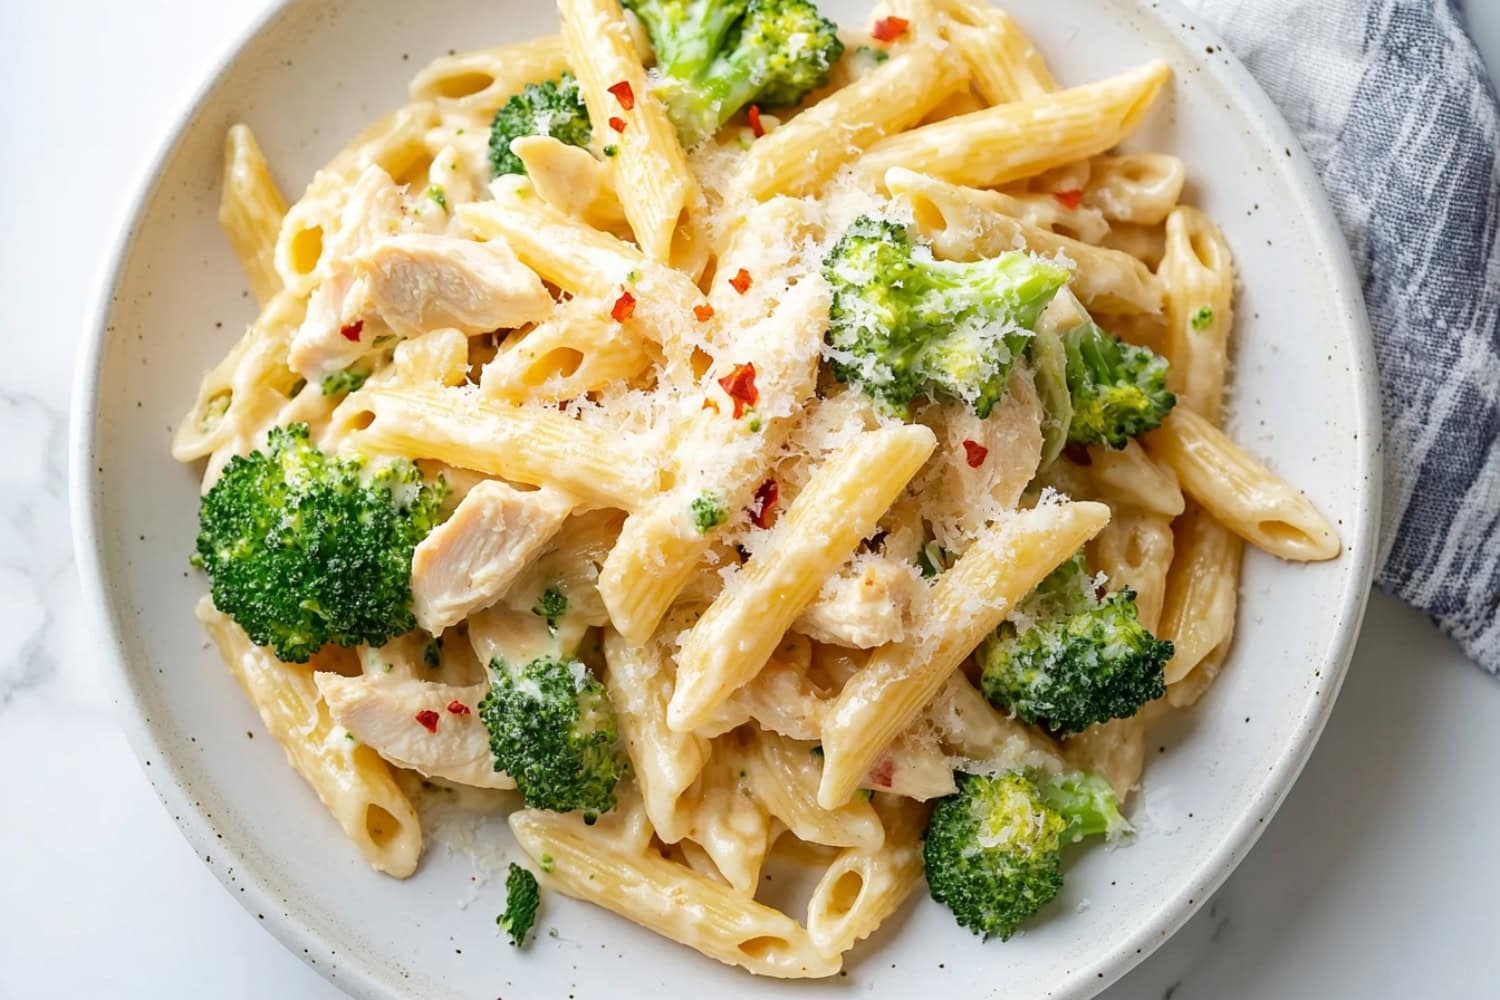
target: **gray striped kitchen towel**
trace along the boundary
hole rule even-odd
[[[1378,584],[1389,593],[1431,615],[1484,669],[1500,675],[1500,246],[1496,246],[1500,217],[1500,120],[1494,91],[1455,0],[1183,0],[1220,34],[1280,108],[1316,165],[1360,272],[1373,331],[1383,397],[1385,491]]]

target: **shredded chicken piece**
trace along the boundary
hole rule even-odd
[[[917,567],[913,563],[895,560],[883,555],[866,554],[856,557],[838,574],[827,581],[812,604],[807,607],[792,626],[793,630],[822,643],[866,649],[902,640],[905,636],[907,620],[920,585]]]
[[[474,486],[445,523],[433,530],[415,549],[412,562],[412,590],[415,615],[422,628],[435,635],[476,611],[494,604],[558,530],[575,503],[569,495],[549,487],[525,493],[499,481],[489,480]]]
[[[349,258],[355,281],[364,285],[365,302],[391,331],[402,337],[414,337],[433,329],[451,327],[469,335],[522,326],[546,318],[554,304],[540,278],[520,261],[503,241],[480,242],[442,235],[410,233],[382,239]]]
[[[424,225],[418,216],[404,209],[402,190],[380,166],[371,165],[361,175],[344,203],[337,231],[329,237],[322,257],[320,281],[309,298],[306,314],[292,342],[288,358],[292,368],[312,381],[351,366],[389,335],[410,339],[440,328],[454,328],[467,336],[523,326],[543,319],[553,310],[553,300],[539,277],[523,264],[503,241],[483,242],[415,230]]]
[[[486,730],[478,715],[478,706],[488,690],[488,683],[466,686],[443,685],[393,674],[346,677],[334,673],[317,672],[314,679],[335,723],[347,730],[354,739],[374,749],[385,761],[434,777],[480,788],[507,789],[516,787],[510,777],[495,770]],[[421,712],[437,713],[432,731],[416,718]]]

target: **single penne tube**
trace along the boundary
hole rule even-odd
[[[1038,98],[1056,89],[1056,84],[1041,54],[1008,13],[981,0],[940,0],[939,8],[944,16],[941,23],[941,33],[958,51],[969,71],[972,85],[990,105],[996,105]]]
[[[731,735],[714,741],[713,748],[694,791],[696,802],[690,838],[706,852],[719,872],[736,891],[752,898],[759,886],[761,871],[773,840],[772,819],[764,805],[748,793],[748,763],[738,737]]]
[[[921,844],[929,809],[917,802],[888,795],[878,795],[874,802],[885,833],[883,842],[876,848],[852,847],[841,851],[821,877],[808,903],[807,931],[815,947],[825,955],[840,955],[874,932],[884,920],[894,913],[921,882],[924,869]]]
[[[596,837],[577,814],[560,814],[528,809],[512,813],[509,822],[520,846],[539,864],[543,884],[564,894],[600,905],[642,926],[726,964],[742,967],[753,973],[779,978],[816,978],[836,974],[841,964],[839,958],[822,955],[813,945],[805,930],[787,915],[750,899],[731,887],[647,850],[644,854],[628,853],[606,840]],[[551,859],[544,868],[540,862],[544,856]]]
[[[1129,587],[1135,592],[1138,618],[1153,635],[1159,627],[1164,605],[1168,573],[1173,560],[1174,540],[1170,515],[1126,507],[1113,509],[1111,520],[1095,539],[1091,547],[1092,563],[1108,578],[1111,590]]]
[[[892,195],[911,203],[916,229],[932,243],[935,253],[945,259],[970,260],[1025,248],[1044,255],[1062,255],[1075,266],[1070,288],[1089,308],[1111,313],[1158,313],[1162,306],[1162,284],[1139,260],[1125,253],[1097,247],[1024,222],[1011,213],[1026,211],[1018,199],[1001,193],[968,188],[897,166],[886,175],[886,184]]]
[[[361,407],[363,428],[349,435],[349,447],[412,458],[426,458],[522,483],[557,486],[587,505],[634,509],[655,493],[655,476],[641,464],[621,460],[622,444],[619,433],[537,406],[517,406],[485,400],[477,390],[461,387],[368,387],[350,399]]]
[[[1203,213],[1185,205],[1174,210],[1167,219],[1164,252],[1157,272],[1164,288],[1167,337],[1163,349],[1171,365],[1167,382],[1179,399],[1214,423],[1219,424],[1228,366],[1229,337],[1232,328],[1234,278],[1232,258],[1221,232]]]
[[[1135,153],[1098,156],[1092,159],[1089,183],[1083,190],[1082,203],[1095,209],[1112,222],[1145,225],[1162,223],[1176,206],[1186,179],[1185,165],[1178,157],[1157,153]]]
[[[594,228],[628,237],[627,222],[614,187],[613,173],[608,159],[600,160],[586,149],[568,144],[549,136],[526,136],[512,141],[511,150],[521,161],[536,193],[545,201],[570,217],[575,218]]]
[[[821,465],[774,526],[760,548],[764,555],[744,565],[685,637],[678,661],[677,681],[668,715],[673,729],[688,732],[706,723],[727,698],[760,670],[798,614],[813,600],[823,583],[868,535],[936,446],[932,431],[917,424],[879,429],[861,434]]]
[[[886,136],[896,135],[916,123],[966,81],[964,66],[937,44],[916,44],[899,51],[867,75],[825,97],[755,142],[729,186],[738,195],[761,200],[775,194],[804,195],[832,177],[841,167]]]
[[[1165,667],[1165,678],[1169,688],[1194,671],[1215,649],[1227,646],[1234,633],[1243,542],[1197,505],[1192,505],[1174,524],[1174,554],[1168,575],[1158,634],[1174,644],[1174,655]]]
[[[872,186],[883,186],[887,172],[894,167],[904,167],[962,185],[981,188],[1003,185],[1112,148],[1137,127],[1171,73],[1166,63],[1155,61],[1098,82],[993,107],[889,136],[867,149],[855,165],[856,172]]]
[[[238,625],[215,608],[207,595],[198,602],[196,614],[270,734],[284,750],[291,768],[305,779],[346,834],[375,869],[402,879],[414,874],[422,848],[422,835],[416,811],[397,785],[386,762],[370,747],[344,736],[319,694],[312,668],[283,663],[266,650],[253,644]]]
[[[663,104],[652,95],[650,82],[637,50],[630,27],[617,0],[559,0],[563,39],[597,138],[617,147],[613,167],[619,199],[639,246],[648,258],[696,276],[707,262],[708,249],[700,218],[706,209],[701,191]]]
[[[1184,498],[1172,469],[1153,459],[1137,441],[1132,438],[1122,450],[1096,445],[1088,446],[1087,453],[1090,460],[1088,471],[1099,498],[1116,505],[1125,505],[1174,518],[1184,510]]]
[[[826,758],[818,802],[830,808],[848,800],[884,747],[912,722],[957,667],[1041,580],[1102,529],[1109,516],[1109,508],[1096,502],[1050,504],[1022,511],[997,522],[980,535],[951,568],[940,575],[916,617],[927,627],[908,640],[877,649],[864,669],[849,680],[825,718],[822,744]]]
[[[709,741],[691,733],[673,732],[667,725],[667,704],[671,696],[673,676],[669,647],[676,634],[664,635],[642,645],[631,644],[612,628],[606,628],[604,638],[605,682],[617,716],[620,732],[648,818],[659,836],[665,843],[675,843],[690,833],[695,812],[687,794],[709,757]]]
[[[550,35],[522,42],[442,56],[427,65],[411,81],[408,91],[412,101],[434,102],[441,111],[489,119],[507,100],[529,84],[555,78],[567,69],[567,54],[560,36]]]
[[[837,847],[855,846],[870,849],[879,848],[884,835],[880,821],[867,799],[857,796],[833,809],[825,809],[816,801],[822,757],[814,743],[792,740],[778,734],[754,729],[744,736],[742,758],[746,772],[745,784],[750,795],[763,804],[771,816],[781,821],[796,836],[805,842]]]
[[[1199,700],[1220,674],[1232,647],[1232,636],[1213,648],[1187,675],[1168,685],[1165,698],[1168,705],[1176,709],[1189,708]]]
[[[486,396],[518,404],[536,401],[554,402],[576,398],[638,376],[649,367],[653,355],[639,335],[610,317],[612,302],[575,297],[560,305],[552,316],[524,333],[508,338],[496,355],[483,368],[481,386]]]
[[[287,203],[271,176],[268,164],[250,128],[243,124],[235,124],[228,130],[225,143],[225,159],[218,217],[258,302],[265,307],[283,286],[275,266],[275,246],[287,209]]]
[[[1206,419],[1179,402],[1160,427],[1146,436],[1147,450],[1174,470],[1183,490],[1235,534],[1268,553],[1290,561],[1324,561],[1338,556],[1342,545],[1331,524],[1304,495],[1267,468]]]

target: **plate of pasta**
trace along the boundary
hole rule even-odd
[[[74,487],[79,559],[109,633],[125,725],[159,793],[216,875],[292,949],[356,995],[765,995],[949,989],[962,996],[1090,996],[1180,926],[1248,850],[1305,762],[1336,695],[1364,608],[1378,510],[1378,411],[1358,283],[1315,178],[1266,98],[1215,41],[1169,5],[1067,0],[638,0],[292,3],[276,6],[207,85],[149,178],[107,284],[76,396]]]

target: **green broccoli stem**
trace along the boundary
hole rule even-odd
[[[1070,380],[1079,384],[1089,381],[1100,382],[1113,382],[1129,376],[1123,369],[1120,343],[1090,320],[1071,331],[1063,340],[1067,356],[1067,369]]]
[[[1065,774],[1037,776],[1034,781],[1041,799],[1050,808],[1057,812],[1068,824],[1061,838],[1066,842],[1075,842],[1089,836],[1110,835],[1125,829],[1126,823],[1119,810],[1113,789],[1105,779],[1094,773],[1073,772]]]
[[[952,317],[997,310],[999,322],[1030,330],[1058,290],[1066,283],[1070,275],[1065,267],[1022,253],[1006,253],[999,256],[970,262],[960,262],[934,259],[920,263],[915,270],[917,284],[914,290],[937,299],[934,303]],[[1017,339],[1023,347],[1030,335],[1023,335]]]

